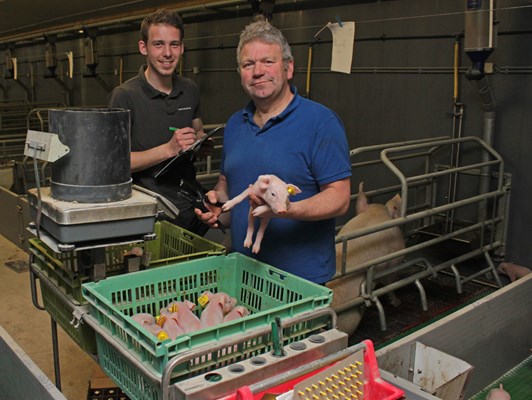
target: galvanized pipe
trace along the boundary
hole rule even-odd
[[[414,282],[418,279],[423,279],[433,275],[432,271],[439,272],[455,264],[463,262],[489,251],[501,245],[501,242],[495,242],[483,247],[452,259],[433,267],[432,270],[425,270],[397,281],[385,287],[377,289],[373,293],[373,297],[378,297],[388,293],[392,290],[396,290]],[[357,298],[350,300],[335,308],[335,312],[340,313],[346,311],[352,308],[357,307],[365,303],[365,299],[361,297],[357,297]],[[487,272],[487,269],[482,271]]]

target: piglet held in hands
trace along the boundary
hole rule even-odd
[[[246,237],[244,243],[244,247],[248,248],[252,247],[252,252],[256,254],[260,251],[260,247],[265,231],[270,219],[267,214],[270,210],[277,215],[282,215],[286,213],[290,205],[288,197],[302,192],[298,187],[292,184],[287,184],[275,175],[260,175],[255,183],[239,195],[230,200],[223,205],[222,211],[228,211],[236,205],[252,194],[265,202],[263,204],[251,207],[248,216],[248,227]],[[254,231],[254,221],[255,217],[261,217],[260,225],[254,243],[252,239]]]

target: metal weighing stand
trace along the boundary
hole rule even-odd
[[[37,187],[28,191],[28,197],[35,223],[30,224],[29,231],[56,253],[76,251],[78,260],[73,273],[88,275],[92,281],[97,281],[106,278],[106,247],[115,246],[155,239],[154,225],[160,209],[175,217],[178,212],[173,206],[156,194],[133,186],[131,196],[127,199],[105,203],[86,203],[59,200],[53,197],[50,187],[39,187],[39,179],[36,179]],[[46,162],[54,162],[68,153],[69,149],[60,142],[56,134],[29,130],[27,135],[25,155],[33,158],[36,164],[36,158]],[[51,330],[56,386],[61,391],[61,384],[58,346],[57,323],[51,316]],[[30,267],[30,283],[33,304],[37,309],[45,310],[44,306],[38,304],[36,286],[36,275]],[[34,256],[30,253],[30,265],[32,265]]]

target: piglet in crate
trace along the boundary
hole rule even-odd
[[[205,326],[215,326],[223,322],[225,316],[236,306],[236,299],[223,292],[215,293],[206,290],[199,299],[200,304],[206,305],[201,314],[200,319]]]
[[[225,203],[222,209],[224,212],[229,210],[249,196],[255,197],[264,203],[252,208],[250,207],[248,218],[248,227],[246,237],[244,243],[244,247],[248,248],[252,247],[252,252],[256,254],[260,251],[260,247],[265,231],[270,219],[266,214],[270,211],[277,215],[282,215],[286,213],[290,204],[288,196],[301,193],[301,190],[296,186],[292,184],[287,184],[275,175],[260,175],[255,183],[249,186],[244,192]],[[261,217],[260,225],[256,235],[255,241],[253,244],[254,222],[255,217]]]
[[[171,303],[165,308],[161,309],[161,315],[163,315],[167,312],[177,314],[177,322],[180,328],[186,333],[192,332],[206,327],[206,325],[194,314],[194,310],[196,305],[192,302],[186,300],[182,302],[175,301]]]
[[[227,322],[239,319],[249,315],[249,311],[246,307],[239,305],[240,306],[236,306],[224,317],[223,322]]]
[[[176,337],[185,333],[183,328],[179,324],[179,315],[177,311],[170,312],[168,309],[164,308],[161,311],[157,324],[163,328],[163,329],[168,335],[170,339],[174,340]]]

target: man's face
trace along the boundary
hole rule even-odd
[[[241,82],[244,89],[252,99],[256,101],[267,100],[275,100],[288,86],[288,81],[293,77],[293,61],[286,64],[283,62],[281,48],[275,44],[269,44],[259,41],[253,41],[244,45],[241,50],[240,57],[240,68]]]
[[[147,43],[141,40],[139,43],[139,49],[141,53],[147,57],[148,67],[154,72],[162,76],[171,76],[177,67],[180,58],[184,49],[179,29],[169,25],[157,24],[150,27],[148,33],[148,39]]]

